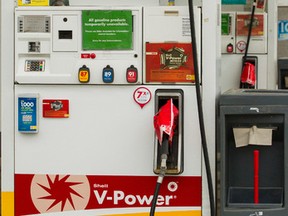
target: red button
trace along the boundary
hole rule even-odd
[[[232,53],[234,48],[233,49],[233,45],[230,43],[229,45],[228,43],[226,50],[228,53]]]
[[[94,53],[93,53],[90,55],[91,59],[95,59],[96,58],[96,54]]]

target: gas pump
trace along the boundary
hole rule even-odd
[[[267,12],[263,9],[259,10],[260,5],[260,1],[250,1],[251,9],[244,10],[245,6],[240,6],[234,9],[232,5],[222,5],[222,42],[221,46],[223,70],[223,74],[225,74],[222,84],[222,93],[233,88],[254,88],[265,89],[267,81],[265,74],[268,74],[266,65],[268,53],[268,19]],[[245,4],[249,5],[248,0]],[[238,71],[236,74],[236,67]],[[225,76],[229,73],[228,77]]]
[[[110,6],[87,1],[81,5],[76,0],[68,2],[70,6],[22,5],[14,8],[14,40],[13,111],[12,117],[15,126],[11,132],[14,142],[14,167],[12,175],[14,188],[9,192],[13,194],[13,199],[2,198],[10,209],[3,212],[3,216],[11,215],[10,210],[14,208],[13,215],[43,215],[47,214],[60,215],[140,215],[147,214],[153,204],[157,207],[157,213],[165,215],[173,214],[182,215],[205,215],[207,210],[203,205],[202,185],[207,181],[201,177],[205,169],[202,165],[202,152],[200,128],[198,123],[197,98],[195,91],[195,73],[193,65],[196,57],[202,63],[201,45],[203,5],[194,6],[197,47],[199,55],[195,55],[191,47],[191,30],[188,6],[168,6],[149,1],[142,4],[129,1],[119,4],[115,2]],[[163,135],[160,143],[153,126],[154,122],[160,129],[164,122],[154,120],[154,116],[164,110],[167,103],[173,111],[173,124],[169,136]],[[154,194],[155,182],[165,166],[165,179],[156,197]],[[161,158],[164,152],[167,158]],[[3,185],[5,190],[6,179]]]

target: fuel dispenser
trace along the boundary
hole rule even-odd
[[[245,11],[245,5],[242,10],[240,5],[237,9],[231,5],[222,5],[222,23],[221,50],[222,56],[221,60],[223,65],[222,68],[222,73],[225,74],[225,79],[223,79],[221,84],[223,93],[228,90],[234,88],[245,88],[266,89],[267,77],[268,71],[267,73],[268,41],[268,16],[264,9],[259,10],[259,1],[249,1],[253,6],[249,11]]]
[[[219,145],[218,149],[220,166],[219,165],[220,181],[220,198],[221,202],[220,213],[221,216],[245,215],[258,216],[264,215],[269,216],[288,215],[287,202],[287,180],[285,176],[287,172],[287,150],[286,146],[287,142],[287,92],[283,91],[261,90],[231,90],[220,96],[220,122]]]
[[[188,7],[179,6],[167,7],[151,6],[147,7],[122,5],[110,7],[99,6],[51,7],[15,7],[15,91],[14,95],[15,111],[15,172],[15,215],[42,214],[50,213],[54,215],[115,215],[124,214],[139,215],[148,213],[153,202],[161,214],[202,215],[202,172],[201,141],[198,123],[198,115],[194,108],[197,103],[194,84],[195,80]],[[169,140],[164,134],[164,140],[167,150],[166,176],[158,195],[153,197],[154,186],[161,169],[161,147],[153,127],[154,115],[164,109],[165,104],[170,102],[177,111],[173,133]],[[194,7],[196,36],[199,45],[201,40],[201,7]],[[201,53],[200,45],[197,53]],[[202,55],[198,55],[199,63]]]

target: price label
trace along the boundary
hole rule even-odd
[[[84,66],[80,68],[78,74],[78,79],[80,83],[88,83],[90,79],[90,71],[88,67],[85,66],[87,65],[82,65]]]
[[[112,83],[114,80],[114,72],[113,67],[112,69],[109,65],[103,69],[102,78],[103,82],[106,83]]]
[[[132,64],[131,67],[130,66],[127,70],[126,77],[126,79],[128,83],[136,83],[138,78],[138,72],[137,68],[135,68]]]

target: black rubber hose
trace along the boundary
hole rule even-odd
[[[152,203],[150,210],[150,216],[154,216],[157,203],[158,196],[161,184],[161,183],[157,181],[157,182],[154,193]]]
[[[210,164],[208,151],[206,137],[204,122],[204,117],[203,113],[202,100],[200,86],[200,82],[199,69],[197,55],[197,49],[196,36],[194,20],[193,1],[194,0],[188,0],[189,6],[189,10],[190,26],[191,32],[192,48],[194,65],[195,83],[196,89],[197,103],[198,109],[199,123],[201,136],[203,153],[206,169],[207,180],[208,186],[210,205],[210,210],[211,216],[215,216],[215,207],[214,196],[213,183]]]
[[[250,20],[248,31],[248,34],[247,39],[245,52],[242,60],[242,74],[243,72],[243,71],[247,58],[249,46],[251,38],[253,24],[255,13],[256,4],[256,0],[253,1],[253,2],[251,15]],[[250,84],[246,83],[242,83],[240,79],[240,88],[250,88],[251,86]]]
[[[245,62],[247,57],[249,45],[250,43],[251,36],[253,24],[255,12],[255,8],[256,0],[254,0],[253,3],[251,15],[250,20],[248,32],[247,42],[244,56],[243,62]]]
[[[162,144],[159,148],[161,156],[161,159],[160,172],[158,176],[157,183],[155,189],[151,206],[150,211],[150,216],[154,216],[157,203],[157,201],[161,184],[162,184],[166,172],[167,166],[167,164],[166,163],[169,152],[169,136],[165,133],[163,133]],[[159,143],[158,144],[159,146]]]

